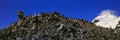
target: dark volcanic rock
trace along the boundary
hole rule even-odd
[[[53,14],[42,13],[34,16],[27,16],[23,18],[23,20],[16,22],[5,28],[1,30],[0,31],[0,40],[120,40],[120,31],[115,29],[112,29],[104,28],[93,25],[94,24],[87,21],[80,19],[73,18],[69,18],[62,16],[59,14],[56,13],[58,12],[54,12]]]

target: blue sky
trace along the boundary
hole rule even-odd
[[[118,12],[118,15],[120,15],[120,0],[0,0],[0,28],[3,28],[7,26],[11,23],[16,21],[17,19],[17,15],[16,15],[18,10],[20,10],[24,11],[25,15],[32,15],[36,13],[43,12],[50,12],[57,11],[61,13],[61,14],[67,16],[65,17],[76,18],[85,19],[89,21],[90,21],[94,18],[103,10],[110,9],[110,10],[114,10]]]

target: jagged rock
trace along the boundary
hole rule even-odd
[[[22,20],[24,15],[22,14],[25,14],[21,11],[18,11],[18,20],[21,21]]]
[[[0,30],[0,40],[120,40],[120,32],[119,30],[106,28],[100,27],[93,24],[85,20],[81,19],[72,18],[68,18],[64,16],[62,16],[56,12],[57,13],[52,14],[42,13],[35,16],[28,16],[24,17],[22,21],[21,22],[19,21],[14,23],[8,27],[4,28],[5,29]]]

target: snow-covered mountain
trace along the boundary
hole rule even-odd
[[[116,25],[117,27],[119,20],[120,22],[120,17],[115,15],[116,11],[110,10],[105,10],[101,12],[100,15],[99,15],[91,21],[98,26],[101,26],[107,28],[112,28],[112,29],[116,28]]]

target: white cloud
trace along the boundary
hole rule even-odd
[[[97,17],[92,20],[93,23],[95,20],[99,20],[99,22],[94,23],[98,26],[101,26],[107,28],[111,28],[109,27],[113,28],[116,28],[116,24],[117,26],[119,19],[120,21],[120,17],[119,17],[115,15],[116,11],[110,10],[103,10]]]

